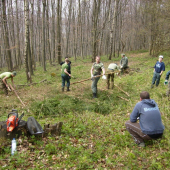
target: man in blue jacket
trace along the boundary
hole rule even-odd
[[[157,61],[154,67],[154,74],[153,75],[151,88],[155,87],[154,86],[156,80],[156,86],[158,86],[160,81],[161,76],[163,72],[164,70],[165,72],[165,65],[163,61],[162,63],[163,57],[161,54],[159,57],[159,61]]]
[[[144,140],[148,140],[157,139],[161,137],[162,137],[164,129],[165,128],[163,124],[162,125],[161,114],[158,107],[158,106],[154,100],[149,98],[151,97],[150,96],[148,92],[144,91],[140,93],[140,102],[137,103],[132,112],[130,116],[130,120],[125,123],[126,128],[132,136],[134,139],[136,144],[141,147],[145,147],[145,145]],[[139,124],[137,121],[139,118]]]

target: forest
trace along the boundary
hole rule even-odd
[[[0,72],[16,71],[17,75],[14,78],[15,90],[20,98],[19,101],[13,90],[9,94],[9,98],[5,96],[3,91],[0,91],[0,121],[6,121],[8,113],[13,109],[17,109],[20,115],[24,113],[23,120],[27,120],[31,115],[39,122],[42,127],[46,124],[54,124],[59,122],[63,122],[63,124],[60,137],[50,134],[43,138],[35,136],[22,136],[17,139],[17,152],[11,157],[11,140],[4,139],[0,138],[0,169],[93,169],[97,170],[104,169],[170,169],[169,153],[170,141],[170,135],[169,131],[170,117],[169,97],[165,94],[169,87],[164,84],[165,76],[166,72],[170,70],[169,58],[170,48],[170,1],[166,0],[1,0],[0,5]],[[134,107],[140,98],[139,95],[141,91],[148,91],[152,99],[154,99],[158,105],[161,113],[162,121],[165,127],[163,137],[158,140],[147,141],[145,148],[140,148],[134,143],[133,139],[126,129],[125,124],[129,117]],[[114,82],[115,85],[113,89],[106,89],[106,80],[100,79],[98,85],[98,98],[93,99],[91,89],[90,70],[96,56],[101,56],[101,60],[105,67],[114,62],[119,65],[121,57],[121,53],[125,53],[129,61],[130,72],[119,76],[115,75]],[[67,56],[71,62],[71,70],[72,74],[70,92],[61,92],[61,68],[60,64]],[[158,59],[158,55],[164,55],[163,61],[166,68],[161,77],[159,86],[151,89],[151,85],[154,65]],[[85,79],[90,79],[79,83],[75,83]],[[11,83],[9,79],[7,83]]]
[[[25,65],[27,81],[31,81],[31,76],[28,76],[28,71],[32,76],[36,67],[36,63],[39,62],[46,72],[46,63],[48,60],[50,64],[56,63],[60,63],[63,57],[67,56],[74,57],[74,60],[81,58],[91,57],[92,61],[94,61],[96,55],[107,55],[109,60],[119,56],[120,52],[139,50],[149,50],[149,54],[152,56],[156,56],[161,52],[169,49],[170,39],[169,40],[170,33],[169,28],[170,2],[167,0],[156,0],[152,1],[146,0],[113,0],[115,1],[107,0],[39,0],[30,0],[26,1],[22,0],[2,0],[0,3],[1,12],[0,25],[1,38],[0,45],[0,67],[7,67],[9,71],[22,66]]]

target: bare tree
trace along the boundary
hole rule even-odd
[[[9,36],[7,24],[6,8],[6,0],[2,0],[2,4],[3,18],[3,23],[4,31],[5,41],[6,55],[7,56],[6,60],[8,67],[9,72],[10,71],[13,70],[13,66],[11,52],[9,42]]]
[[[29,8],[28,1],[26,0],[24,0],[24,4],[25,20],[25,43],[24,54],[25,64],[25,68],[27,80],[27,83],[29,80],[31,84],[32,83],[31,74],[29,73],[28,58],[28,45],[29,41],[28,43],[29,39]]]
[[[62,5],[62,0],[58,0],[57,9],[57,43],[58,57],[58,63],[61,63],[61,56],[62,58],[61,53],[61,13],[62,9],[61,11]]]
[[[42,46],[43,52],[42,60],[43,62],[43,68],[45,72],[46,70],[46,56],[44,55],[46,55],[45,40],[45,12],[46,4],[46,0],[43,0],[43,15],[42,22],[43,36],[43,41],[42,39],[43,48]]]

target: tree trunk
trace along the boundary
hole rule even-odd
[[[20,39],[19,34],[19,24],[18,19],[19,21],[18,12],[18,1],[14,1],[16,2],[16,15],[17,21],[16,22],[17,36],[16,40],[17,48],[16,52],[17,64],[20,68],[21,67],[22,61],[21,62],[20,48],[20,41],[19,37]]]
[[[25,64],[25,68],[27,80],[28,83],[30,81],[31,84],[31,74],[29,74],[28,59],[28,48],[29,34],[29,10],[28,1],[26,0],[24,0],[24,5],[25,19],[25,43],[24,54]]]
[[[55,13],[54,9],[55,5],[54,7],[55,3],[55,0],[51,0],[52,15],[52,49],[51,47],[52,51],[52,58],[54,63],[55,59],[55,16],[54,11]]]
[[[33,28],[34,22],[34,0],[33,1],[31,5],[32,11],[31,17],[32,19],[32,25],[30,31],[31,29],[30,33],[31,41],[31,45],[30,45],[32,57],[31,56],[32,60],[33,70],[36,70],[36,62],[35,57],[34,42],[34,35],[35,37],[34,32],[34,26]]]
[[[97,54],[97,44],[98,46],[97,41],[98,35],[97,37],[98,25],[98,19],[100,11],[101,0],[94,0],[93,5],[93,9],[92,24],[93,25],[92,32],[92,48],[93,52],[92,57],[92,62],[94,62]]]
[[[3,16],[3,23],[4,29],[5,41],[6,55],[7,58],[6,59],[7,64],[8,68],[8,71],[12,71],[13,69],[13,65],[12,60],[10,47],[9,42],[9,36],[7,24],[6,8],[6,0],[2,0],[2,4]]]
[[[58,43],[57,43],[58,57],[58,63],[61,63],[61,18],[62,4],[62,0],[58,0],[57,11],[57,39]]]
[[[42,49],[43,47],[43,57],[42,55],[43,59],[42,57],[43,64],[43,68],[45,72],[46,70],[46,58],[45,54],[46,56],[45,43],[45,14],[46,0],[43,0],[43,15],[42,22],[43,34],[43,38],[42,42],[43,46]]]

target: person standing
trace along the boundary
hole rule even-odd
[[[152,99],[150,99],[150,96],[148,92],[144,91],[140,93],[140,102],[137,103],[134,108],[130,116],[130,120],[128,120],[125,124],[126,128],[134,139],[136,144],[138,144],[139,147],[145,147],[144,139],[145,140],[149,140],[161,138],[163,134],[163,132],[165,128],[163,124],[162,125],[161,115],[157,103]],[[139,117],[139,124],[137,121]]]
[[[68,57],[65,57],[65,60],[67,58],[69,60],[68,65],[68,73],[71,74],[71,62]],[[66,61],[63,61],[59,64],[62,66],[65,62]]]
[[[166,74],[164,85],[168,84],[169,76],[170,76],[170,72],[169,70]]]
[[[70,62],[68,58],[66,56],[65,61],[65,62],[66,63],[62,64],[61,74],[62,82],[62,92],[64,92],[65,84],[65,80],[67,83],[67,91],[70,91],[69,86],[70,88],[70,80],[71,74],[67,71],[69,71],[69,67],[68,63]]]
[[[105,69],[103,63],[100,62],[100,56],[96,56],[96,62],[94,62],[92,66],[91,71],[92,84],[91,86],[93,94],[93,98],[97,98],[97,84],[100,78],[101,73],[102,71],[104,76],[105,72]],[[99,76],[100,77],[95,77],[95,76]]]
[[[121,58],[120,65],[121,72],[124,72],[122,71],[128,68],[128,58],[124,55],[126,54],[121,54],[122,60]]]
[[[116,69],[119,70],[119,66],[117,64],[113,63],[109,64],[109,65],[107,69],[107,74],[108,72],[107,77],[107,88],[108,90],[111,84],[111,88],[112,90],[114,86],[114,72]],[[110,82],[111,79],[111,83]]]
[[[156,81],[156,88],[159,84],[161,76],[163,73],[164,70],[165,72],[165,65],[163,61],[162,63],[163,57],[161,54],[159,57],[159,61],[157,61],[154,67],[154,71],[152,72],[154,72],[152,80],[151,88],[153,88]]]
[[[8,90],[10,90],[10,89],[7,83],[7,79],[11,79],[11,81],[13,85],[14,88],[15,86],[14,87],[13,77],[17,76],[16,75],[16,72],[15,71],[13,72],[5,72],[1,74],[0,75],[0,83],[1,87],[4,91],[7,97],[8,95]]]

